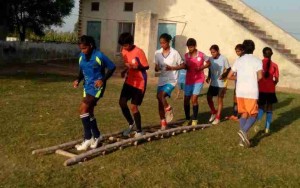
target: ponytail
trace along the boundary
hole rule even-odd
[[[273,54],[272,49],[268,47],[266,47],[263,49],[263,53],[264,57],[268,59],[267,65],[267,69],[266,69],[264,74],[264,78],[268,78],[270,75],[269,70],[270,72],[271,62],[272,64],[271,58]]]

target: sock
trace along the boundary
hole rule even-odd
[[[167,124],[166,119],[162,119],[161,122],[161,126],[167,126]]]
[[[91,125],[90,120],[89,113],[84,113],[86,114],[81,114],[80,117],[82,121],[84,132],[84,139],[86,140],[90,140],[92,136],[91,129]]]
[[[193,105],[193,120],[197,120],[198,112],[198,110],[199,106],[197,105]]]
[[[215,109],[213,100],[209,101],[208,100],[208,104],[211,110],[211,113],[214,114],[216,113],[216,109]]]
[[[234,116],[238,116],[238,114],[237,103],[234,103],[233,108],[233,114]]]
[[[249,117],[246,122],[244,128],[243,126],[243,130],[246,134],[248,131],[252,126],[255,122],[256,121],[256,117]]]
[[[216,119],[220,120],[221,114],[217,114],[216,117]]]
[[[257,120],[261,120],[264,114],[264,110],[260,108],[259,109],[257,119]]]
[[[273,115],[272,111],[268,111],[270,112],[266,112],[266,124],[265,125],[266,129],[270,129],[270,127],[272,120],[272,113]]]
[[[240,126],[240,128],[242,131],[246,123],[247,119],[246,118],[242,118],[242,116],[239,120]]]
[[[164,111],[170,111],[171,110],[171,106],[170,105],[164,109],[166,110]]]
[[[186,105],[184,105],[184,109],[186,118],[186,120],[190,120],[190,104]]]
[[[123,114],[127,121],[129,125],[131,125],[135,122],[134,121],[131,115],[129,108],[126,106],[127,107],[122,107],[121,109]]]
[[[140,112],[136,112],[138,113],[134,113],[133,115],[137,130],[137,132],[142,132],[141,121],[141,117]]]
[[[96,118],[94,117],[90,117],[90,122],[92,134],[93,134],[94,138],[99,138],[100,134],[100,132],[98,128]]]

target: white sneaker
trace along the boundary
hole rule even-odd
[[[212,123],[214,125],[216,125],[220,123],[220,120],[216,118]]]
[[[90,148],[94,149],[98,147],[99,143],[102,141],[103,137],[101,135],[97,138],[92,140],[94,141],[92,143],[90,147]]]
[[[144,132],[136,132],[134,136],[135,138],[140,137],[144,135]]]
[[[244,147],[248,148],[249,146],[250,148],[250,140],[249,142],[248,137],[246,133],[244,133],[241,129],[239,132],[238,130],[238,135],[239,135],[243,143]]]
[[[241,140],[240,139],[239,146],[244,147],[243,141]]]
[[[170,110],[165,111],[166,122],[168,123],[172,121],[174,116],[173,108],[171,107],[170,106]]]
[[[128,126],[128,127],[129,128],[124,131],[123,132],[123,136],[127,136],[128,137],[135,126],[135,121],[133,124]]]
[[[216,116],[216,114],[211,114],[211,118],[210,116],[209,122],[213,122],[215,120]]]
[[[92,138],[88,140],[84,140],[81,144],[76,145],[75,148],[79,151],[83,151],[88,149],[91,145],[93,141],[93,138]]]

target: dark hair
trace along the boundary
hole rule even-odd
[[[211,51],[213,49],[214,50],[218,52],[219,52],[219,46],[215,44],[211,46],[210,49]]]
[[[266,58],[268,58],[267,67],[267,69],[264,74],[264,77],[267,78],[270,76],[269,69],[270,71],[271,62],[271,58],[273,54],[273,52],[271,48],[269,47],[265,47],[262,52],[263,52],[263,56]]]
[[[253,54],[253,53],[255,49],[255,43],[251,40],[244,40],[243,44],[245,53],[248,54]]]
[[[86,35],[82,35],[79,39],[78,44],[81,44],[89,46],[89,45],[92,46],[92,49],[96,49],[96,44],[94,38],[91,36]]]
[[[159,39],[165,39],[168,43],[172,40],[172,36],[167,33],[162,33],[164,34],[161,34]]]
[[[196,40],[193,38],[189,38],[187,41],[186,46],[196,46],[197,44]]]
[[[243,44],[237,44],[235,48],[235,50],[239,50],[244,51],[244,47]]]
[[[132,45],[134,42],[133,35],[132,37],[131,33],[126,32],[124,33],[123,33],[119,36],[118,43],[119,44],[122,46],[126,44]]]

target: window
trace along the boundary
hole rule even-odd
[[[92,2],[91,5],[91,11],[99,11],[99,2]]]
[[[124,5],[124,11],[127,12],[132,12],[133,10],[133,2],[125,2]]]
[[[135,23],[133,22],[120,22],[118,28],[118,38],[122,33],[127,32],[131,33],[134,37]],[[117,48],[117,52],[121,52],[120,51],[121,46],[118,43]]]

